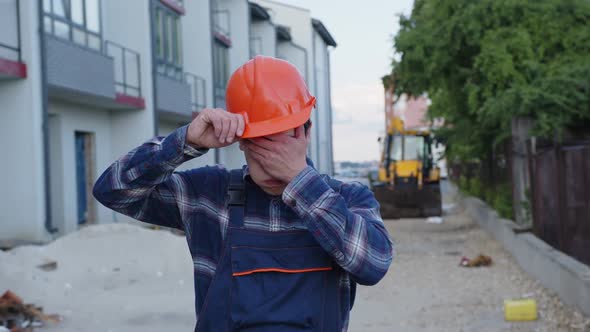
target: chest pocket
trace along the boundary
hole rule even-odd
[[[280,248],[232,247],[231,251],[232,263],[231,317],[234,331],[286,331],[320,331],[323,324],[325,302],[328,296],[333,298],[335,294],[327,294],[327,284],[330,272],[333,270],[332,261],[322,248],[318,246],[310,247]]]

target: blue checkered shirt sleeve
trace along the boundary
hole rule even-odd
[[[165,137],[155,137],[123,156],[108,167],[96,182],[93,191],[94,197],[102,204],[116,211],[141,221],[162,226],[184,229],[182,220],[177,202],[191,199],[185,195],[196,195],[195,190],[187,190],[187,174],[173,171],[182,163],[206,153],[208,149],[197,149],[185,143],[186,134],[188,126],[183,126]]]

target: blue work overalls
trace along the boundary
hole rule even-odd
[[[334,332],[342,330],[338,283],[338,268],[330,257],[320,246],[313,236],[306,230],[270,232],[244,229],[245,188],[242,170],[233,170],[230,174],[228,193],[229,224],[217,269],[206,296],[195,331],[200,332],[219,332],[234,331],[267,332],[316,331]]]

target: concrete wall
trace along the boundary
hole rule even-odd
[[[497,213],[480,200],[472,197],[462,197],[461,204],[474,221],[487,231],[511,253],[522,268],[545,287],[557,293],[564,302],[570,305],[575,306],[587,315],[590,315],[590,267],[554,249],[531,233],[517,233],[519,226],[510,220],[501,219]]]
[[[0,164],[0,182],[3,188],[0,192],[0,222],[2,226],[0,233],[0,241],[10,240],[23,241],[43,241],[50,238],[44,228],[45,214],[45,204],[43,162],[42,116],[41,105],[40,50],[38,28],[37,1],[21,1],[21,30],[22,38],[21,42],[23,62],[27,64],[28,78],[21,80],[0,82],[0,148],[8,159]],[[0,18],[0,26],[4,27],[5,22]]]
[[[259,22],[252,22],[250,29],[251,33],[251,43],[260,43],[260,48],[259,52],[254,52],[258,55],[263,55],[276,57],[277,50],[277,46],[276,29],[272,22],[268,21],[263,21]]]

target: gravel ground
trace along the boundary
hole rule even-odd
[[[463,331],[491,332],[502,331],[590,331],[590,319],[581,315],[579,311],[563,304],[556,295],[546,289],[525,273],[502,247],[467,217],[457,206],[446,210],[443,224],[431,224],[422,219],[387,220],[386,225],[396,244],[397,255],[387,275],[378,285],[371,287],[359,287],[356,302],[352,312],[350,330],[354,332],[400,331],[409,332],[444,331],[454,332]],[[539,308],[539,320],[532,322],[506,322],[503,317],[503,300],[531,297],[536,300]],[[462,256],[474,257],[481,253],[491,256],[494,263],[491,267],[465,268],[457,266]],[[444,185],[445,207],[452,207],[457,194],[452,187]]]

